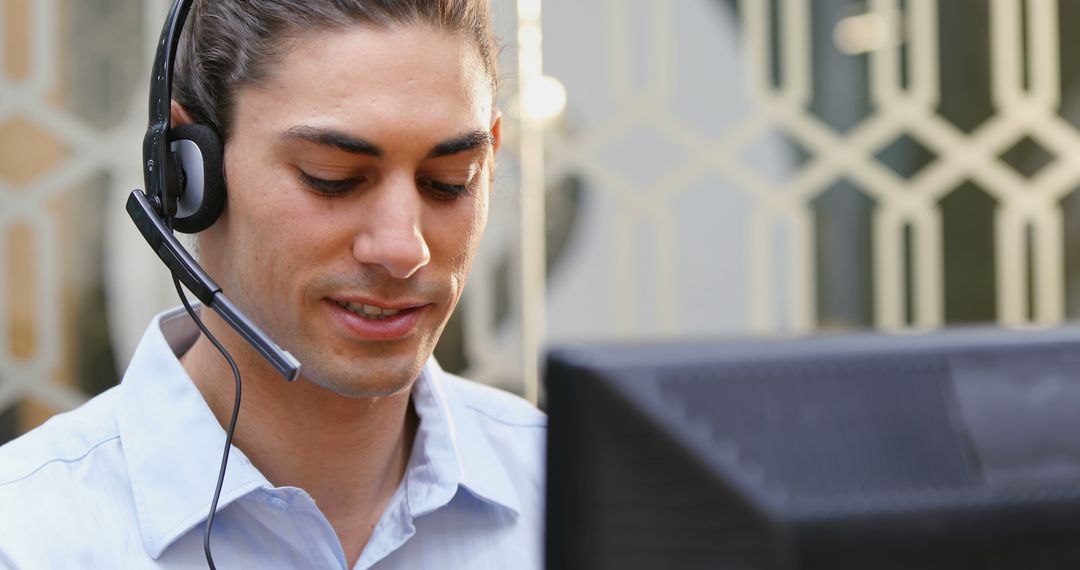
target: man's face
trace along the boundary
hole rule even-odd
[[[361,28],[300,38],[281,60],[272,64],[268,82],[237,92],[233,131],[224,153],[229,200],[223,217],[200,237],[202,256],[211,274],[249,315],[302,363],[303,378],[347,396],[382,396],[408,388],[429,356],[461,294],[486,221],[489,189],[500,132],[490,81],[469,37],[435,31],[425,26],[406,26],[385,30]]]

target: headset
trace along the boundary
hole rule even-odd
[[[143,237],[171,272],[176,290],[189,314],[201,331],[222,354],[232,369],[235,382],[235,402],[228,428],[217,481],[204,534],[204,550],[208,566],[215,569],[210,549],[210,535],[223,482],[240,404],[241,392],[240,373],[232,357],[204,325],[179,287],[182,282],[206,307],[214,311],[290,382],[299,376],[300,364],[293,356],[279,346],[225,297],[221,289],[173,235],[173,229],[186,233],[196,233],[210,227],[224,211],[226,199],[223,146],[216,132],[204,125],[191,124],[172,129],[170,124],[172,76],[181,30],[194,0],[174,0],[161,33],[152,70],[149,98],[149,124],[143,142],[143,166],[146,191],[132,190],[126,204],[126,210]]]
[[[151,78],[149,105],[149,125],[143,142],[143,166],[146,191],[134,190],[128,198],[126,210],[142,235],[169,269],[203,304],[216,312],[264,357],[280,373],[290,381],[298,378],[300,366],[297,360],[275,343],[224,296],[221,289],[175,238],[172,229],[187,233],[196,233],[210,227],[225,209],[226,189],[223,171],[223,149],[219,137],[212,129],[204,125],[192,124],[170,129],[172,73],[181,30],[193,0],[175,0],[168,15],[158,45]]]

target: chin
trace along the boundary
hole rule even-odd
[[[379,398],[392,396],[410,389],[423,368],[424,360],[393,367],[379,366],[379,371],[367,370],[359,374],[355,372],[355,367],[347,371],[312,370],[310,375],[304,375],[307,381],[319,387],[346,398]]]

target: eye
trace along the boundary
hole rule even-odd
[[[310,189],[320,194],[327,195],[337,195],[345,193],[351,190],[364,181],[364,177],[360,176],[344,179],[325,179],[314,177],[300,170],[299,177],[302,183]]]
[[[448,201],[471,195],[474,190],[472,182],[465,184],[450,184],[433,180],[421,180],[420,183],[421,188],[434,198],[440,200]]]

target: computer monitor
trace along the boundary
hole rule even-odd
[[[545,372],[549,418],[546,565],[551,570],[589,569],[892,570],[1006,570],[1080,569],[1080,328],[1037,331],[970,330],[908,335],[872,334],[798,340],[675,343],[556,349],[549,353]]]

